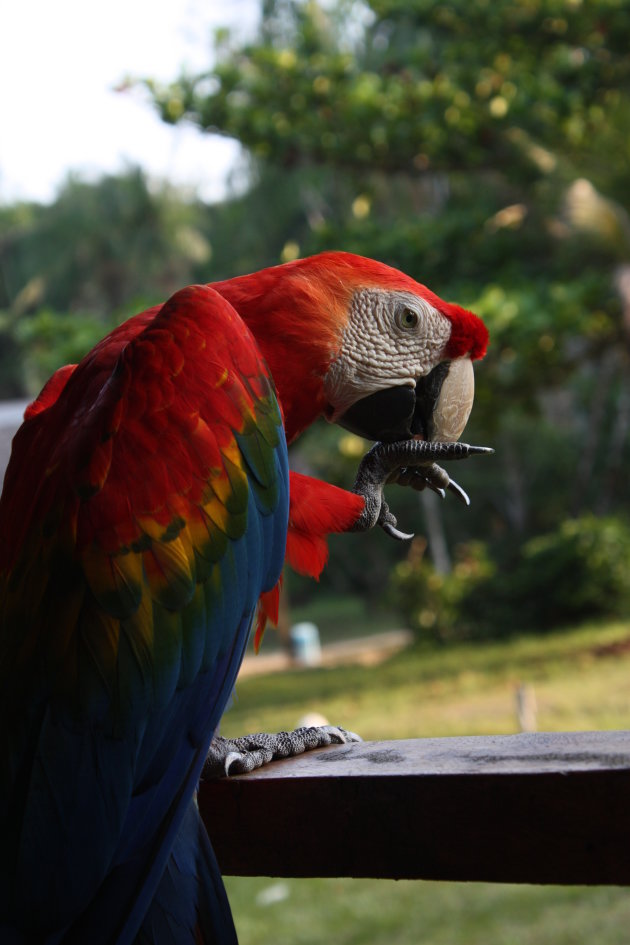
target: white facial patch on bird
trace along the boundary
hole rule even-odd
[[[333,421],[359,399],[377,391],[397,386],[415,386],[416,379],[429,373],[440,361],[451,333],[451,325],[448,319],[426,301],[409,292],[362,289],[353,294],[348,323],[343,334],[341,352],[331,365],[324,379],[325,395],[333,413],[329,418]]]

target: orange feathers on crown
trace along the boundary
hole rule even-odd
[[[307,274],[311,271],[316,273],[318,281],[329,287],[332,295],[344,294],[346,300],[356,288],[369,287],[406,291],[420,296],[440,312],[451,322],[452,330],[446,353],[448,357],[454,358],[468,355],[475,360],[485,355],[488,343],[488,330],[479,317],[455,304],[447,303],[425,286],[398,270],[375,260],[345,252],[326,252],[290,264]]]

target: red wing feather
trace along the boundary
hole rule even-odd
[[[319,577],[328,557],[327,535],[348,531],[357,520],[364,508],[364,501],[362,497],[322,481],[294,472],[290,472],[290,498],[289,527],[287,539],[287,561],[298,572],[315,578]]]

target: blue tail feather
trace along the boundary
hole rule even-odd
[[[218,866],[195,802],[191,801],[177,836],[164,872],[134,945],[221,945],[238,945],[230,909]]]

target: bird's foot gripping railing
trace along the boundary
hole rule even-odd
[[[274,764],[246,775],[202,784],[198,801],[223,873],[227,875],[260,875],[289,877],[340,876],[529,883],[630,885],[630,732],[589,732],[368,742],[331,747]]]

